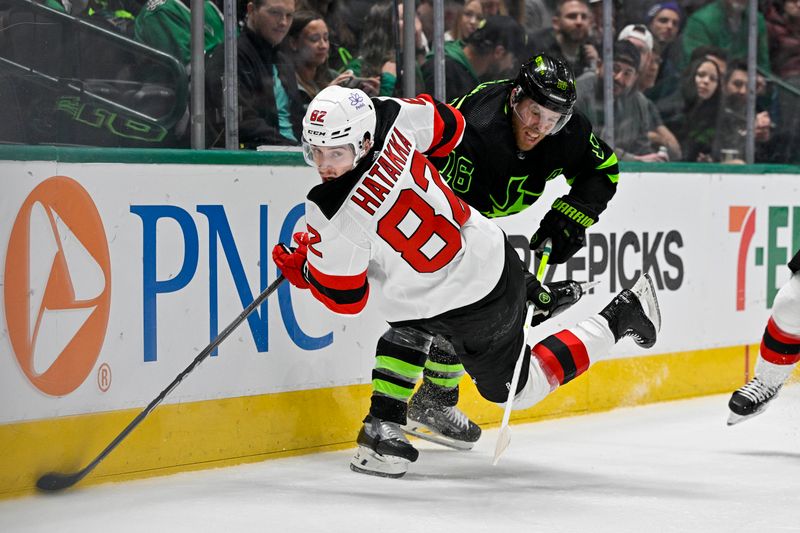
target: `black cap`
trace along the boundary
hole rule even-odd
[[[639,50],[634,44],[627,40],[620,41],[616,41],[613,45],[613,60],[619,62],[625,63],[631,66],[638,72],[640,65],[640,61],[641,59]]]
[[[527,38],[526,33],[519,23],[512,18],[508,16],[497,15],[486,18],[478,28],[464,40],[465,44],[470,44],[482,49],[493,48],[498,45],[501,45],[517,57],[521,58],[524,54]]]

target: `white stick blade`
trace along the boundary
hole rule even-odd
[[[509,446],[511,437],[510,433],[510,429],[507,425],[500,430],[496,444],[495,451],[492,463],[493,467],[497,465],[500,457]]]

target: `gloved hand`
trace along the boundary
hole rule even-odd
[[[291,284],[299,288],[304,289],[308,288],[309,284],[304,273],[306,264],[307,248],[309,240],[308,233],[304,232],[298,232],[293,235],[293,239],[298,246],[295,248],[289,247],[282,243],[277,244],[273,249],[272,254],[273,260],[284,276]]]
[[[532,237],[530,243],[530,248],[536,252],[537,257],[541,257],[544,243],[549,237],[552,241],[552,251],[548,262],[555,264],[564,263],[582,247],[585,241],[585,230],[598,220],[598,214],[581,202],[567,195],[554,201],[551,210],[546,213],[541,222],[539,227]]]
[[[531,326],[536,326],[547,320],[559,314],[577,302],[582,297],[583,292],[580,284],[573,280],[566,280],[542,285],[533,274],[526,272],[525,278],[527,298],[536,308],[531,322]]]

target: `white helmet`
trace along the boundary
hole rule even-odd
[[[302,137],[305,161],[312,166],[316,166],[311,155],[311,146],[323,146],[327,147],[348,145],[352,146],[355,156],[353,168],[366,153],[364,141],[374,139],[377,118],[373,104],[367,93],[359,89],[351,89],[336,85],[332,85],[319,92],[309,105],[302,122]]]

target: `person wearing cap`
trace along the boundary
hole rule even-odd
[[[578,76],[585,71],[595,69],[599,61],[598,46],[592,39],[590,34],[593,17],[589,7],[588,0],[558,0],[555,13],[552,19],[551,27],[544,28],[531,34],[529,40],[532,49],[566,61],[573,72]]]
[[[642,95],[648,107],[648,112],[651,116],[651,122],[655,125],[654,129],[648,132],[648,136],[652,145],[666,148],[670,159],[680,159],[682,155],[680,144],[671,130],[665,126],[656,104],[643,93],[652,87],[658,74],[661,60],[659,55],[654,49],[654,37],[642,23],[625,26],[618,36],[618,41],[627,41],[636,46],[641,58],[638,78],[634,90]]]
[[[614,43],[613,64],[614,131],[615,143],[615,150],[619,159],[624,161],[665,162],[667,158],[652,148],[648,135],[660,124],[655,123],[649,103],[642,93],[635,89],[641,58],[638,50],[630,41],[624,40]],[[605,131],[603,104],[603,72],[606,65],[601,65],[597,73],[586,72],[575,81],[578,97],[575,108],[587,116],[590,122]]]
[[[747,0],[715,0],[696,11],[687,19],[682,38],[683,52],[683,68],[687,64],[694,48],[705,45],[712,45],[717,46],[728,52],[729,56],[734,59],[747,57],[748,45]],[[766,23],[764,16],[759,10],[757,14],[757,63],[760,68],[770,71],[770,65]]]
[[[511,69],[524,53],[525,43],[525,35],[521,26],[509,16],[492,16],[485,19],[478,28],[463,41],[445,42],[445,60],[446,100],[450,101],[454,98],[469,92],[482,81],[496,79]],[[433,54],[429,55],[422,67],[422,71],[426,93],[434,93],[434,72],[435,68]]]

